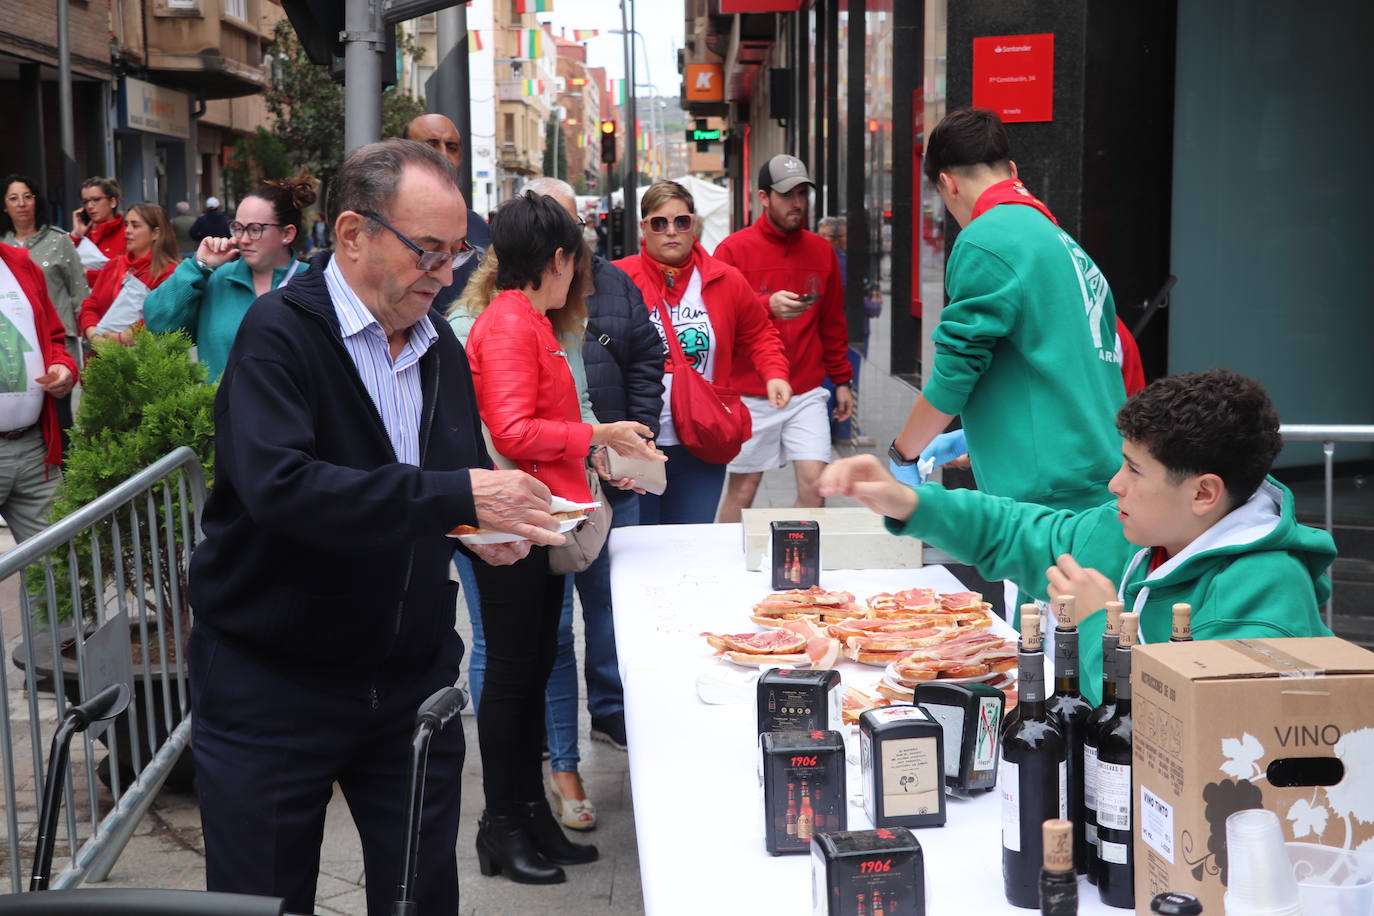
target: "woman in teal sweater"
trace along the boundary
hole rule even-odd
[[[145,299],[144,319],[148,328],[158,333],[178,329],[188,331],[197,345],[200,361],[208,366],[212,383],[222,373],[241,321],[254,301],[265,292],[289,282],[294,275],[307,269],[307,265],[296,260],[292,249],[301,227],[302,209],[315,201],[314,179],[304,177],[260,185],[240,203],[231,226],[232,238],[204,238],[194,257],[184,260],[173,274]]]

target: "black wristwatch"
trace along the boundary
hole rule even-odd
[[[888,451],[888,455],[891,461],[901,467],[909,467],[915,465],[919,460],[919,455],[915,458],[907,459],[898,449],[894,440],[890,445]]]

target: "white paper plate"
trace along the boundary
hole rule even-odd
[[[790,661],[780,659],[776,656],[770,656],[763,653],[757,656],[758,661],[740,661],[725,655],[716,656],[720,660],[743,669],[754,670],[760,670],[764,668],[778,667],[799,669],[810,668],[813,663],[808,659],[801,661]]]
[[[751,667],[747,672],[720,666],[706,668],[696,679],[696,688],[698,697],[702,703],[710,705],[728,705],[752,699],[756,690],[756,684],[761,673],[761,669]]]
[[[576,511],[583,511],[583,515],[572,518],[561,520],[558,532],[565,533],[576,527],[586,516],[585,512],[601,507],[601,502],[591,502],[579,503],[554,495],[550,501],[550,511],[554,513]],[[475,545],[505,543],[523,540],[521,536],[504,532],[486,532],[455,536],[462,542],[469,545]]]
[[[1014,680],[1016,669],[1014,668],[1007,671],[995,671],[982,675],[960,678],[938,677],[929,681],[948,684],[990,683],[1009,676]],[[888,663],[884,672],[884,679],[890,687],[905,690],[913,689],[902,684],[895,671],[895,663]]]

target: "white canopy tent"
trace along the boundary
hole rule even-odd
[[[710,182],[689,175],[673,179],[685,187],[692,195],[699,226],[698,232],[701,243],[708,253],[713,253],[715,248],[730,232],[730,197],[728,189]],[[637,188],[635,215],[638,216],[638,202],[648,189],[647,185]],[[613,192],[612,205],[620,204],[623,199],[622,192]]]

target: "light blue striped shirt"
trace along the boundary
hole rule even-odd
[[[385,331],[350,287],[337,266],[337,260],[331,259],[323,274],[341,327],[343,344],[349,353],[370,396],[378,410],[399,462],[418,466],[420,462],[419,433],[422,404],[422,393],[419,360],[437,340],[437,334],[427,315],[409,329],[406,345],[393,361]]]

